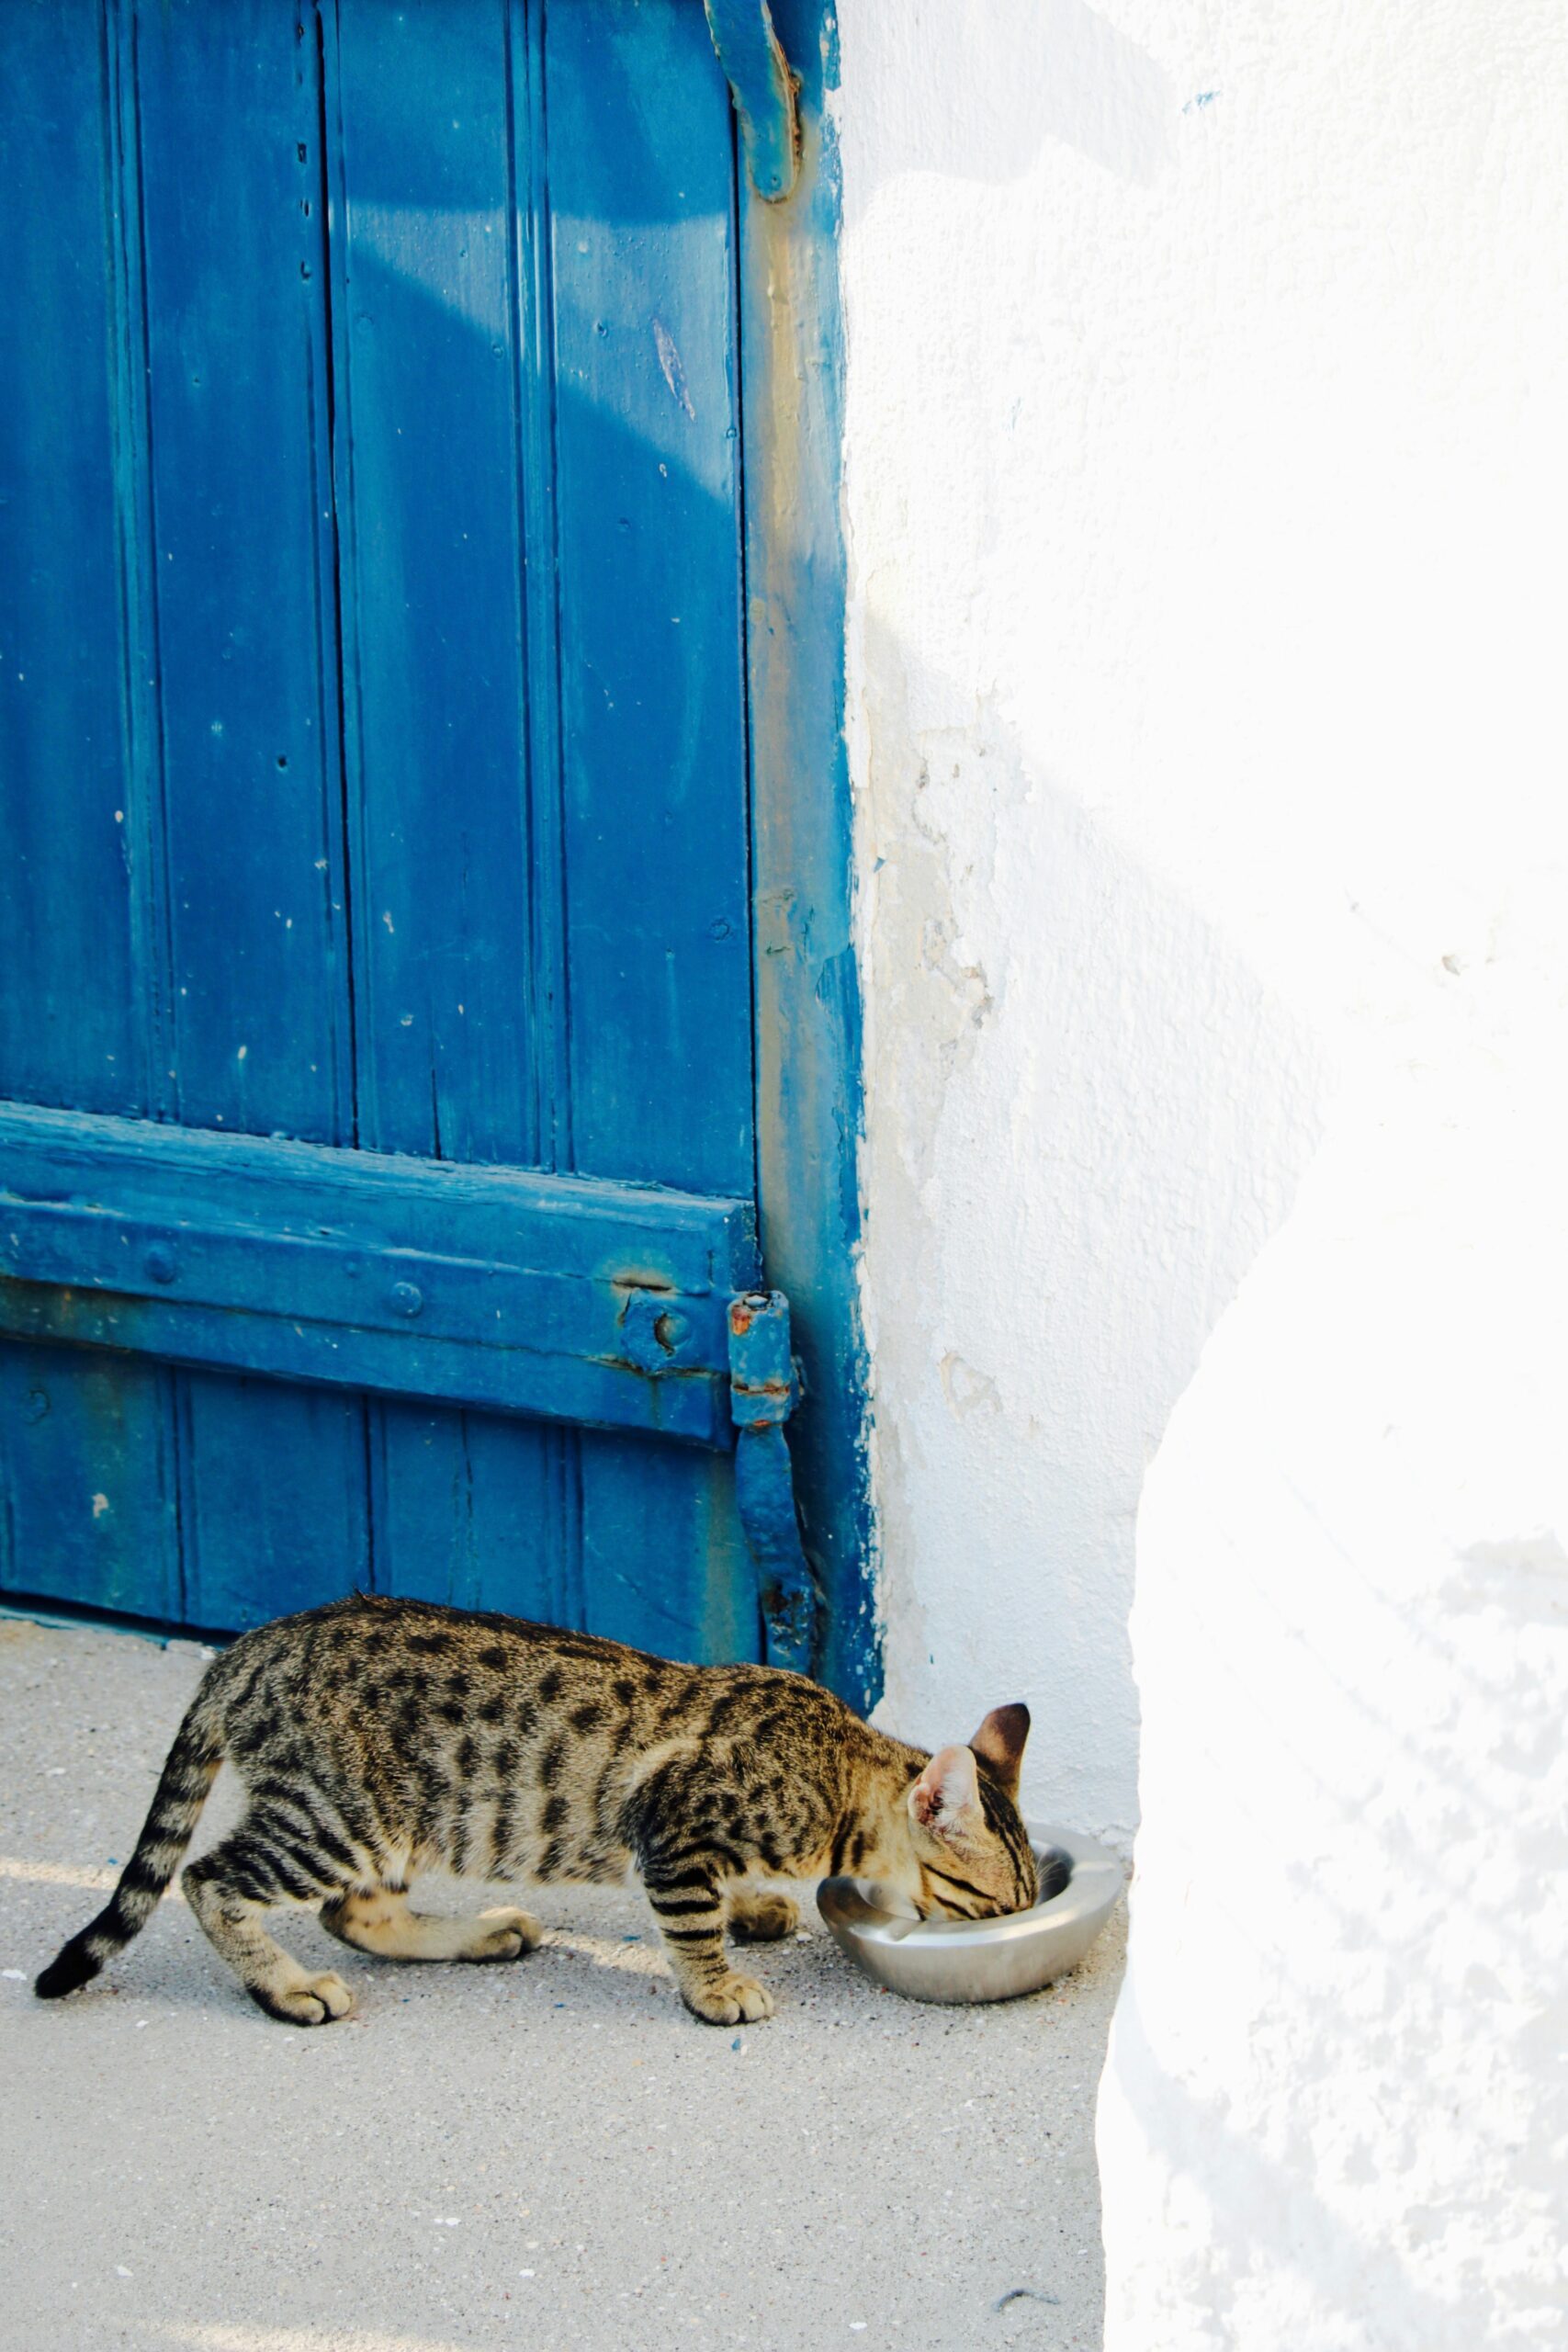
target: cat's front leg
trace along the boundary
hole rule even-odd
[[[721,1835],[721,1825],[734,1817],[733,1792],[706,1774],[699,1759],[678,1754],[664,1760],[631,1792],[623,1814],[622,1829],[660,1929],[671,1967],[684,2004],[697,2018],[718,2026],[757,2021],[773,2015],[773,1998],[762,1985],[731,1968],[724,1943],[728,1898],[739,1891],[752,1866],[741,1841]]]
[[[685,2006],[700,2019],[716,2025],[760,2021],[773,2014],[773,2002],[765,1986],[731,1968],[724,1943],[727,1909],[727,1892],[719,1872],[688,1859],[673,1871],[645,1870],[644,1885],[660,1927],[671,1970]]]

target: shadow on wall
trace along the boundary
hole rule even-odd
[[[915,1738],[961,1736],[952,1721],[1021,1693],[1037,1708],[1026,1796],[1036,1811],[1093,1828],[1126,1850],[1135,1818],[1137,1709],[1128,1636],[1135,1517],[1144,1474],[1214,1323],[1286,1210],[1320,1132],[1321,1057],[1308,1032],[1194,907],[1169,890],[1066,789],[998,713],[917,662],[894,634],[863,614],[857,658],[863,949],[867,964],[865,1277],[884,1561],[887,1722]]]
[[[1237,2278],[1246,2279],[1258,2215],[1276,2216],[1269,2253],[1280,2255],[1303,2292],[1319,2302],[1319,2317],[1326,2333],[1341,2317],[1325,2283],[1348,2273],[1357,2279],[1358,2306],[1368,2312],[1397,2309],[1408,2331],[1403,2340],[1438,2346],[1452,2341],[1453,2310],[1416,2283],[1404,2250],[1386,2234],[1377,2239],[1356,2230],[1314,2186],[1315,2157],[1312,2130],[1305,2121],[1290,2132],[1284,2148],[1272,2152],[1259,2134],[1240,2130],[1226,2115],[1226,2094],[1205,2099],[1165,2069],[1147,2033],[1139,2005],[1136,1980],[1130,1976],[1120,1993],[1115,2019],[1118,2063],[1158,2085],[1166,2135],[1162,2152],[1167,2179],[1184,2201],[1198,2194],[1217,2248],[1201,2288],[1213,2293],[1212,2316],[1221,2329],[1246,2324],[1246,2304],[1235,2290]],[[1243,2243],[1220,2251],[1224,2220],[1245,2216]],[[1358,2020],[1346,2019],[1348,2037],[1359,2031]]]
[[[1561,1436],[1566,1403],[1558,1334],[1568,1298],[1550,1069],[1561,1066],[1560,1004],[1551,1004],[1550,1057],[1510,1071],[1450,1033],[1449,1067],[1386,1075],[1374,1101],[1347,1100],[1281,1233],[1253,1272],[1177,1415],[1145,1500],[1136,1629],[1147,1707],[1146,1813],[1130,1972],[1115,2020],[1099,2119],[1112,2314],[1115,2345],[1360,2343],[1450,2348],[1562,2340],[1561,2154],[1568,2112],[1562,2066],[1568,1781],[1561,1732],[1568,1690]]]
[[[903,54],[906,82],[918,92],[919,115],[918,167],[934,174],[996,186],[1027,175],[1047,140],[1072,149],[1116,178],[1138,187],[1154,185],[1172,156],[1171,123],[1182,100],[1163,66],[1084,0],[1010,0],[1017,25],[1011,57],[1018,76],[1029,85],[1028,104],[999,107],[976,75],[954,81],[940,72],[936,44],[913,44]],[[845,221],[852,225],[863,207],[852,184],[846,191]],[[923,62],[929,78],[923,91],[915,81],[915,69]],[[985,39],[992,48],[998,40],[993,23]]]

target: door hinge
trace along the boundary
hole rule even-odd
[[[800,1382],[791,1353],[789,1302],[782,1292],[742,1293],[731,1298],[728,1313],[731,1411],[737,1428],[736,1487],[740,1525],[758,1573],[769,1665],[809,1673],[815,1651],[818,1595],[801,1541],[790,1455],[784,1427],[798,1397]]]
[[[780,44],[766,0],[704,0],[715,51],[729,84],[750,177],[759,196],[768,202],[779,202],[793,192],[798,173],[800,135],[795,96],[799,84]]]

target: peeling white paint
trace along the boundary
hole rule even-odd
[[[660,368],[671,396],[689,419],[694,419],[695,412],[691,400],[683,365],[677,345],[661,319],[655,316],[651,322]]]

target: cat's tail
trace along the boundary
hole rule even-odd
[[[136,1936],[152,1915],[182,1860],[223,1757],[220,1713],[205,1681],[181,1724],[164,1765],[148,1816],[108,1905],[81,1931],[71,1939],[35,1981],[34,1992],[45,2000],[63,1996],[87,1983]]]

